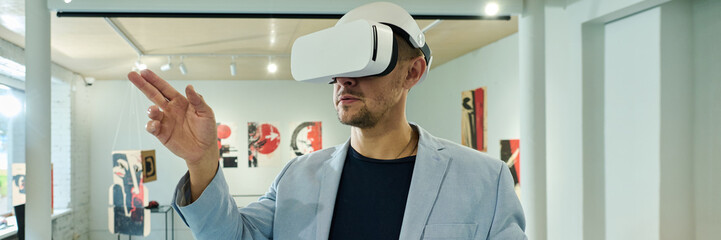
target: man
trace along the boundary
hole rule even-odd
[[[372,25],[374,41],[382,41],[384,25],[391,26],[393,32],[392,57],[385,72],[382,68],[369,76],[349,77],[353,73],[321,74],[307,78],[330,79],[334,86],[333,103],[341,123],[352,126],[350,139],[346,143],[295,158],[288,163],[272,184],[268,192],[256,202],[238,210],[228,190],[218,159],[213,111],[190,84],[186,89],[187,99],[150,71],[128,74],[129,79],[157,105],[149,109],[150,120],[146,128],[174,153],[185,160],[189,171],[178,183],[173,205],[198,239],[482,239],[526,239],[524,232],[525,222],[520,204],[513,189],[513,182],[507,167],[502,162],[477,151],[432,136],[420,127],[406,121],[405,108],[408,91],[426,76],[429,65],[430,52],[418,27],[406,11],[392,3],[372,3],[352,10],[338,22],[339,31]],[[340,62],[349,59],[331,59]]]

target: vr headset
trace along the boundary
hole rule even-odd
[[[430,48],[425,43],[424,35],[410,15],[402,8],[393,3],[369,3],[353,10],[341,18],[336,26],[300,37],[293,44],[291,54],[291,73],[297,81],[317,83],[332,83],[336,77],[355,77],[382,76],[388,74],[395,68],[398,57],[398,44],[393,31],[409,42],[412,47],[420,48],[425,57],[427,68],[421,78],[421,82],[426,76],[432,60]]]

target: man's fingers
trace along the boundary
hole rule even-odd
[[[160,132],[160,121],[155,120],[151,120],[146,123],[146,131],[154,135],[154,136],[158,136],[158,135]]]
[[[186,88],[186,96],[187,96],[190,103],[194,108],[196,112],[199,116],[208,117],[212,117],[213,115],[212,109],[210,108],[204,100],[202,96],[195,91],[193,86],[189,84]]]
[[[164,80],[148,69],[140,71],[141,76],[148,82],[158,89],[166,99],[172,100],[179,97],[182,98],[183,96],[171,86],[168,82]]]
[[[162,121],[164,115],[163,113],[157,105],[154,105],[150,107],[147,112],[148,113],[148,117],[153,120]]]
[[[164,108],[167,104],[167,100],[160,92],[157,88],[147,82],[142,76],[135,72],[130,72],[127,76],[130,81],[139,89],[143,92],[146,97],[154,103]]]

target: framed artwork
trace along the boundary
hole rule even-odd
[[[291,124],[291,129],[293,129],[290,140],[290,146],[295,156],[301,156],[322,149],[322,125],[320,121],[315,122],[307,122],[297,123]]]
[[[143,156],[154,155],[154,151],[128,150],[130,151],[116,151],[112,152],[112,159],[113,163],[112,172],[113,183],[109,189],[109,205],[108,212],[109,222],[108,226],[111,233],[138,236],[147,236],[150,232],[150,210],[144,208],[148,203],[148,191],[144,186]]]
[[[508,167],[510,171],[514,181],[514,188],[519,198],[520,198],[520,173],[521,169],[520,152],[520,143],[519,139],[513,139],[509,140],[500,140],[501,147],[500,154],[500,159],[504,161]]]
[[[486,87],[482,87],[476,89],[462,92],[462,114],[461,119],[462,123],[462,145],[484,152],[487,152],[487,124],[486,93]]]
[[[218,143],[219,155],[219,159],[223,168],[237,168],[238,164],[239,154],[238,148],[240,145],[239,141],[240,137],[239,132],[237,128],[237,124],[232,122],[216,122],[217,130]]]
[[[283,163],[280,158],[279,148],[281,137],[276,123],[270,123],[248,122],[247,134],[248,138],[248,168],[267,167],[282,167]]]

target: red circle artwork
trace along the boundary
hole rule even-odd
[[[261,124],[260,129],[261,136],[260,137],[261,141],[266,141],[257,151],[263,154],[269,154],[275,151],[279,145],[280,141],[280,135],[278,129],[274,126],[270,124],[264,124]]]

